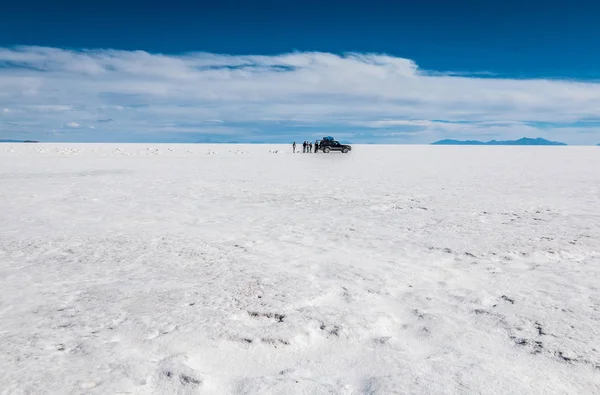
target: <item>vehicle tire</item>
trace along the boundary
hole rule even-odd
[[[328,153],[330,152],[330,148],[329,147],[325,147],[323,150],[324,153]]]
[[[345,147],[342,151],[342,153],[348,153],[348,149],[346,148]]]

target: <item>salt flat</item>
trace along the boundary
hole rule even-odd
[[[600,394],[600,150],[595,147],[505,147],[355,146],[350,154],[292,154],[290,146],[235,145],[61,144],[2,144],[0,152],[0,394],[405,394],[477,393],[492,394]]]

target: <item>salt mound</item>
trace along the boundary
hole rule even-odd
[[[72,155],[76,154],[83,153],[83,151],[82,149],[64,148],[62,149],[58,148],[60,149],[55,149],[55,152],[60,154],[67,155],[72,154]]]
[[[160,152],[158,148],[147,148],[146,153],[148,155],[160,155]]]

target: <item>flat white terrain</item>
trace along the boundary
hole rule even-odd
[[[600,394],[600,149],[593,147],[354,146],[350,154],[291,154],[291,146],[241,145],[45,144],[1,144],[0,149],[0,394],[451,394]]]

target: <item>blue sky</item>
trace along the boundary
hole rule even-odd
[[[475,139],[507,139],[538,136],[575,144],[600,144],[600,51],[595,50],[600,40],[600,3],[589,1],[550,2],[534,1],[327,1],[312,1],[126,2],[24,1],[1,4],[0,21],[0,138],[35,139],[46,141],[140,141],[183,142],[205,141],[286,142],[330,135],[353,142],[428,143],[442,138]]]

